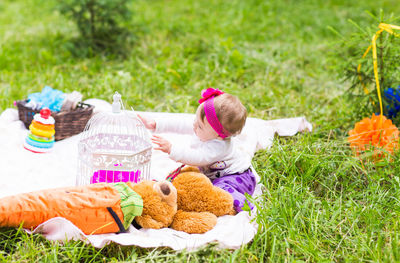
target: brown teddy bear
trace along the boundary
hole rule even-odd
[[[196,233],[198,234],[207,232],[215,226],[217,222],[217,217],[225,215],[234,215],[236,213],[233,207],[233,199],[231,195],[223,189],[213,186],[210,180],[196,168],[192,167],[184,167],[174,179],[172,183],[176,187],[178,198],[177,200],[178,210],[171,225],[171,228],[189,233]]]

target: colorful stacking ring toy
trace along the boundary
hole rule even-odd
[[[31,124],[29,127],[30,132],[26,137],[24,143],[24,148],[33,152],[38,153],[42,153],[47,152],[54,146],[55,122],[54,118],[51,115],[51,111],[45,108],[40,111],[40,114],[35,114]]]

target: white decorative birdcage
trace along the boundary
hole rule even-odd
[[[78,172],[76,182],[77,185],[85,185],[93,183],[108,182],[130,182],[137,183],[145,179],[149,179],[150,172],[151,150],[150,136],[143,124],[133,111],[121,110],[122,104],[121,96],[116,92],[113,97],[112,112],[100,112],[95,114],[88,122],[80,138],[78,145]]]

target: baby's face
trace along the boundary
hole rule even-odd
[[[196,135],[201,141],[207,141],[219,138],[218,134],[216,133],[207,120],[205,116],[204,121],[201,119],[200,112],[200,108],[202,107],[198,107],[196,113],[196,118],[193,124],[193,128]]]

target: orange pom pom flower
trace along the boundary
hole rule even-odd
[[[366,150],[374,149],[374,157],[381,157],[384,152],[391,153],[398,149],[399,143],[399,131],[397,127],[393,125],[391,120],[382,115],[378,115],[373,114],[371,119],[369,118],[364,118],[359,122],[355,124],[355,128],[349,131],[349,136],[348,140],[350,143],[350,147],[354,149],[356,152],[358,154]]]

